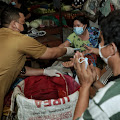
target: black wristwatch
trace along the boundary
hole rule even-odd
[[[25,66],[24,66],[21,71],[20,73],[23,74],[27,73],[26,72]]]

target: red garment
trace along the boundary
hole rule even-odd
[[[65,80],[66,79],[68,87],[68,93],[69,95],[72,94],[78,90],[79,90],[80,86],[75,80],[74,78],[68,75],[64,75]]]
[[[111,12],[115,10],[114,5],[110,3]]]
[[[11,103],[11,98],[13,91],[12,89],[11,92],[10,90],[6,96],[5,95],[4,102],[4,107],[10,107]]]
[[[64,97],[69,95],[73,93],[77,90],[78,90],[80,86],[72,77],[68,75],[64,75],[64,77],[60,76],[61,77],[57,77],[41,76],[35,76],[29,77],[25,79],[25,84],[24,91],[25,97],[29,98],[30,99],[43,100],[56,99]]]
[[[24,91],[25,97],[26,97],[30,99],[42,100],[55,99],[61,98],[67,96],[68,96],[68,88],[66,80],[64,80],[62,76],[58,77],[41,76],[40,76],[32,76],[25,79],[25,84]]]
[[[87,54],[83,57],[87,57],[88,59],[88,63],[91,64],[91,63],[96,64],[97,62],[97,55],[93,53],[89,53],[91,54]]]

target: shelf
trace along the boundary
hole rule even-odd
[[[60,34],[61,32],[61,27],[50,27],[52,26],[48,27],[38,28],[39,31],[42,30],[46,31],[47,35],[49,35]]]
[[[55,35],[46,35],[42,37],[39,37],[35,38],[36,40],[48,47],[55,47],[59,46],[62,42],[62,40],[60,39],[61,38]]]

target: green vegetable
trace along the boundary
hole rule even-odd
[[[30,23],[30,27],[34,28],[38,28],[39,27],[39,23],[38,22],[34,20],[35,21],[31,21]]]

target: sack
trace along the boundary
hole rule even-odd
[[[20,82],[16,88],[14,90],[12,97],[12,101],[16,99],[16,101],[18,108],[17,114],[18,118],[18,120],[72,120],[76,104],[78,97],[79,92],[78,91],[79,87],[80,87],[78,83],[76,83],[74,79],[71,77],[67,75],[64,75],[65,78],[69,87],[70,84],[69,90],[70,88],[69,93],[74,93],[68,96],[56,99],[42,100],[29,99],[24,96],[24,88],[25,86],[24,81]],[[14,108],[14,105],[11,105],[11,109],[13,112]]]

